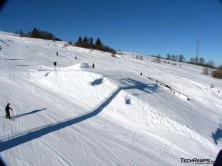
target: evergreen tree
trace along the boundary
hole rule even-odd
[[[38,37],[42,39],[54,40],[55,38],[53,34],[49,32],[45,31],[39,31],[40,36]]]
[[[81,47],[82,47],[83,43],[81,36],[77,39],[79,40],[75,43],[76,46]]]
[[[21,37],[25,37],[26,35],[21,28],[19,31],[16,31],[16,35],[17,34]]]
[[[87,48],[89,48],[90,44],[89,43],[89,38],[85,36],[83,40],[83,42],[82,47]]]
[[[80,36],[78,40],[75,44],[76,46],[86,48],[90,48],[99,50],[107,52],[114,53],[115,55],[116,51],[116,50],[111,48],[108,46],[103,45],[99,37],[98,39],[97,39],[94,45],[92,36],[91,38],[89,38],[85,36],[83,40],[82,39]]]
[[[35,38],[40,38],[40,32],[38,28],[37,30],[36,26],[31,33],[30,37]]]
[[[93,40],[91,36],[90,41],[90,48],[94,48],[93,47],[94,43],[93,45]]]
[[[95,46],[95,48],[101,50],[103,46],[103,45],[101,41],[99,37],[96,41]]]

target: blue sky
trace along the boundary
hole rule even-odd
[[[79,36],[88,36],[97,39],[99,36],[103,43],[112,47],[118,50],[122,50],[140,53],[145,55],[158,54],[165,57],[167,53],[176,55],[183,54],[187,60],[196,55],[196,42],[200,41],[199,54],[200,57],[204,57],[207,61],[210,59],[214,60],[217,65],[222,63],[222,2],[219,0],[8,0],[4,7],[0,12],[0,31],[14,32],[22,28],[26,32],[31,31],[34,27],[51,32],[56,36],[66,41],[76,41]]]

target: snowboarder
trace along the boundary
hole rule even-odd
[[[11,118],[9,109],[10,110],[14,110],[10,107],[10,103],[9,102],[5,108],[6,114],[6,118],[12,119]]]

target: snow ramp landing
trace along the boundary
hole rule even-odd
[[[145,102],[129,94],[109,80],[109,79],[97,74],[86,71],[81,71],[81,64],[73,66],[64,68],[57,72],[52,72],[46,77],[44,72],[35,73],[32,78],[39,86],[49,90],[53,93],[73,101],[73,103],[77,103],[82,107],[89,111],[99,107],[112,97],[112,98],[102,109],[99,116],[106,119],[107,130],[112,131],[112,125],[110,126],[113,122],[131,130],[134,133],[141,133],[146,136],[152,137],[157,140],[162,144],[169,145],[182,152],[190,155],[199,156],[203,150],[208,158],[209,155],[218,151],[215,145],[210,141],[202,136],[198,132],[191,130],[187,125],[183,125],[176,121],[175,117],[170,117],[160,111],[151,103]]]
[[[88,109],[88,110],[95,107],[111,94],[117,87],[117,86],[106,78],[100,75],[90,72],[81,70],[86,67],[91,67],[86,63],[83,64],[78,64],[73,66],[62,68],[56,71],[50,69],[39,72],[33,72],[30,77],[31,77],[31,81],[35,83],[38,87],[46,90],[56,96],[60,96],[72,101],[74,103],[78,103],[82,107]]]

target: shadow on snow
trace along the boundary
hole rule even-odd
[[[46,108],[42,108],[44,109],[34,110],[30,112],[17,115],[13,116],[13,118],[18,118],[24,116],[25,116],[39,112],[43,110],[46,110]]]
[[[53,132],[78,123],[93,117],[100,113],[117,95],[121,90],[126,89],[135,89],[133,88],[139,89],[145,92],[151,93],[157,91],[157,86],[144,84],[135,80],[131,79],[124,79],[126,87],[121,87],[117,89],[108,97],[100,104],[91,111],[73,118],[68,119],[55,123],[38,128],[32,130],[25,133],[18,134],[17,136],[14,136],[6,140],[0,140],[0,152],[4,151],[17,146],[33,140],[40,137]],[[29,113],[18,115],[18,117],[19,117],[35,113],[40,111],[41,110],[36,110]]]
[[[142,91],[146,93],[156,93],[158,90],[158,85],[156,84],[146,84],[136,80],[129,78],[125,78],[127,79],[121,79],[121,83],[125,86],[122,87],[122,89],[136,89]]]
[[[212,137],[214,141],[215,144],[218,145],[218,141],[222,138],[222,129],[220,128],[216,128],[218,129],[214,132],[216,133],[212,133]]]
[[[97,79],[92,82],[91,83],[92,86],[94,86],[102,84],[103,80],[103,78],[98,78],[100,79]]]
[[[26,133],[20,135],[16,137],[5,141],[1,141],[0,144],[0,152],[4,151],[8,149],[12,148],[27,142],[33,140],[42,136],[50,133],[64,128],[71,125],[78,123],[95,116],[100,113],[103,109],[105,107],[111,102],[114,97],[118,94],[121,89],[117,89],[114,93],[109,96],[102,104],[97,107],[92,111],[82,115],[80,115],[77,117],[72,118],[61,121],[56,123],[32,130]]]

